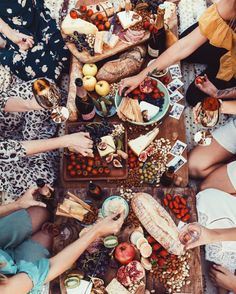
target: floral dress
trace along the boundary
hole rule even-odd
[[[15,44],[7,39],[6,47],[0,50],[0,63],[14,74],[23,80],[27,81],[36,78],[43,77],[47,77],[55,81],[57,81],[63,69],[68,66],[69,52],[66,47],[60,32],[55,22],[50,15],[50,11],[44,6],[44,0],[0,0],[0,16],[11,28],[19,31],[22,33],[33,36],[34,40],[34,47],[26,51],[20,51],[18,45]]]
[[[42,139],[46,139],[55,135],[57,131],[57,126],[52,120],[50,116],[50,112],[46,110],[25,112],[21,113],[8,113],[4,112],[5,105],[9,97],[19,97],[27,100],[32,99],[31,82],[22,82],[24,83],[14,85],[11,89],[6,92],[2,92],[0,98],[0,183],[0,191],[6,191],[9,198],[3,200],[7,201],[16,199],[20,196],[30,187],[35,184],[35,182],[39,177],[44,179],[52,185],[57,177],[58,172],[59,152],[57,151],[42,153],[32,156],[26,156],[26,152],[21,142],[22,141]]]

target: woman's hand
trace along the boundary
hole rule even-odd
[[[19,209],[26,209],[31,207],[34,206],[46,207],[46,204],[43,203],[34,199],[34,193],[39,189],[36,187],[32,187],[26,191],[23,196],[19,198],[16,202],[19,207]]]
[[[198,103],[194,106],[192,112],[193,110],[194,123],[196,124],[200,124],[199,114],[201,111],[201,102]]]
[[[140,74],[138,74],[138,75],[130,77],[124,79],[120,82],[119,91],[119,95],[122,96],[126,96],[132,91],[139,86],[141,82],[145,79],[145,76]]]
[[[212,97],[217,97],[217,93],[218,89],[214,86],[208,78],[206,74],[202,77],[201,77],[203,80],[203,82],[198,84],[195,82],[196,87],[197,87],[203,92]]]
[[[84,156],[94,157],[93,156],[93,142],[90,137],[89,133],[81,132],[77,133],[76,133],[64,136],[67,141],[67,144],[66,144],[69,149],[69,150],[74,151],[83,155]]]
[[[94,225],[94,230],[97,232],[98,236],[98,237],[109,236],[107,235],[117,234],[120,230],[123,224],[125,217],[124,218],[124,213],[122,212],[123,213],[113,214],[105,218]]]
[[[236,276],[231,272],[223,267],[219,265],[213,265],[210,271],[209,275],[212,282],[216,287],[220,287],[221,288],[226,289],[235,293],[236,289]]]
[[[25,50],[29,50],[28,49],[33,47],[34,43],[33,37],[16,31],[13,31],[13,33],[11,37],[11,41],[15,43],[15,44],[19,46],[20,50],[27,51]]]
[[[213,230],[207,228],[198,224],[201,228],[201,232],[200,236],[198,240],[189,244],[188,246],[188,243],[185,247],[186,250],[190,249],[203,245],[211,243],[212,238]]]

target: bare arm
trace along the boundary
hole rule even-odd
[[[233,88],[230,88],[222,90],[217,90],[216,93],[216,98],[225,98],[223,99],[227,98],[225,99],[230,98],[236,98],[236,87],[231,87]]]
[[[88,133],[78,132],[80,133],[76,133],[59,137],[48,139],[25,141],[21,142],[21,143],[25,149],[27,155],[32,155],[49,151],[61,148],[71,148],[85,156],[93,156],[93,152],[92,147],[93,147],[93,143]]]
[[[43,110],[43,108],[39,105],[35,99],[35,98],[30,99],[32,100],[25,100],[19,97],[10,97],[7,101],[4,110],[6,112],[25,112],[35,110]]]
[[[137,75],[129,78],[124,79],[121,83],[121,85],[119,90],[120,96],[124,88],[128,88],[125,94],[127,94],[137,87],[145,78],[151,72],[156,69],[160,71],[165,69],[171,65],[176,63],[192,54],[194,51],[207,41],[207,38],[202,35],[198,27],[189,34],[183,38],[179,40],[156,59],[152,64],[147,67]]]
[[[124,220],[124,216],[122,215],[117,219],[119,220],[114,220],[115,217],[119,217],[116,215],[111,215],[93,226],[91,229],[80,238],[68,246],[55,256],[50,259],[50,267],[48,275],[44,283],[46,283],[54,279],[61,274],[71,267],[71,266],[80,256],[93,241],[100,237],[112,234],[118,233],[122,225]],[[33,288],[32,282],[26,274],[20,273],[10,278],[8,283],[4,285],[0,285],[0,294],[10,294],[14,293],[21,294],[26,294]]]
[[[226,241],[236,241],[236,228],[222,229],[209,229],[205,227],[201,226],[201,233],[200,237],[197,241],[190,244],[185,247],[188,249],[190,249],[199,246],[209,244]]]

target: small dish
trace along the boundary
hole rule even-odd
[[[69,111],[66,107],[62,106],[59,106],[55,108],[52,111],[51,116],[52,120],[56,123],[62,123],[68,120],[69,116]]]
[[[104,201],[102,207],[102,213],[103,217],[106,217],[110,215],[110,214],[117,213],[122,209],[124,209],[125,214],[125,218],[128,216],[129,212],[129,206],[126,200],[122,197],[114,195],[115,196],[111,196]]]

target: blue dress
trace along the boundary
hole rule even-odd
[[[20,31],[20,32],[34,37],[34,46],[26,51],[20,51],[18,46],[6,38],[7,43],[4,49],[0,49],[0,63],[21,79],[26,81],[41,77],[47,77],[55,81],[57,81],[63,69],[68,66],[69,56],[69,52],[65,45],[64,41],[55,21],[51,18],[49,10],[45,7],[44,0],[0,0],[0,17],[13,29]],[[4,38],[4,36],[0,34]]]

